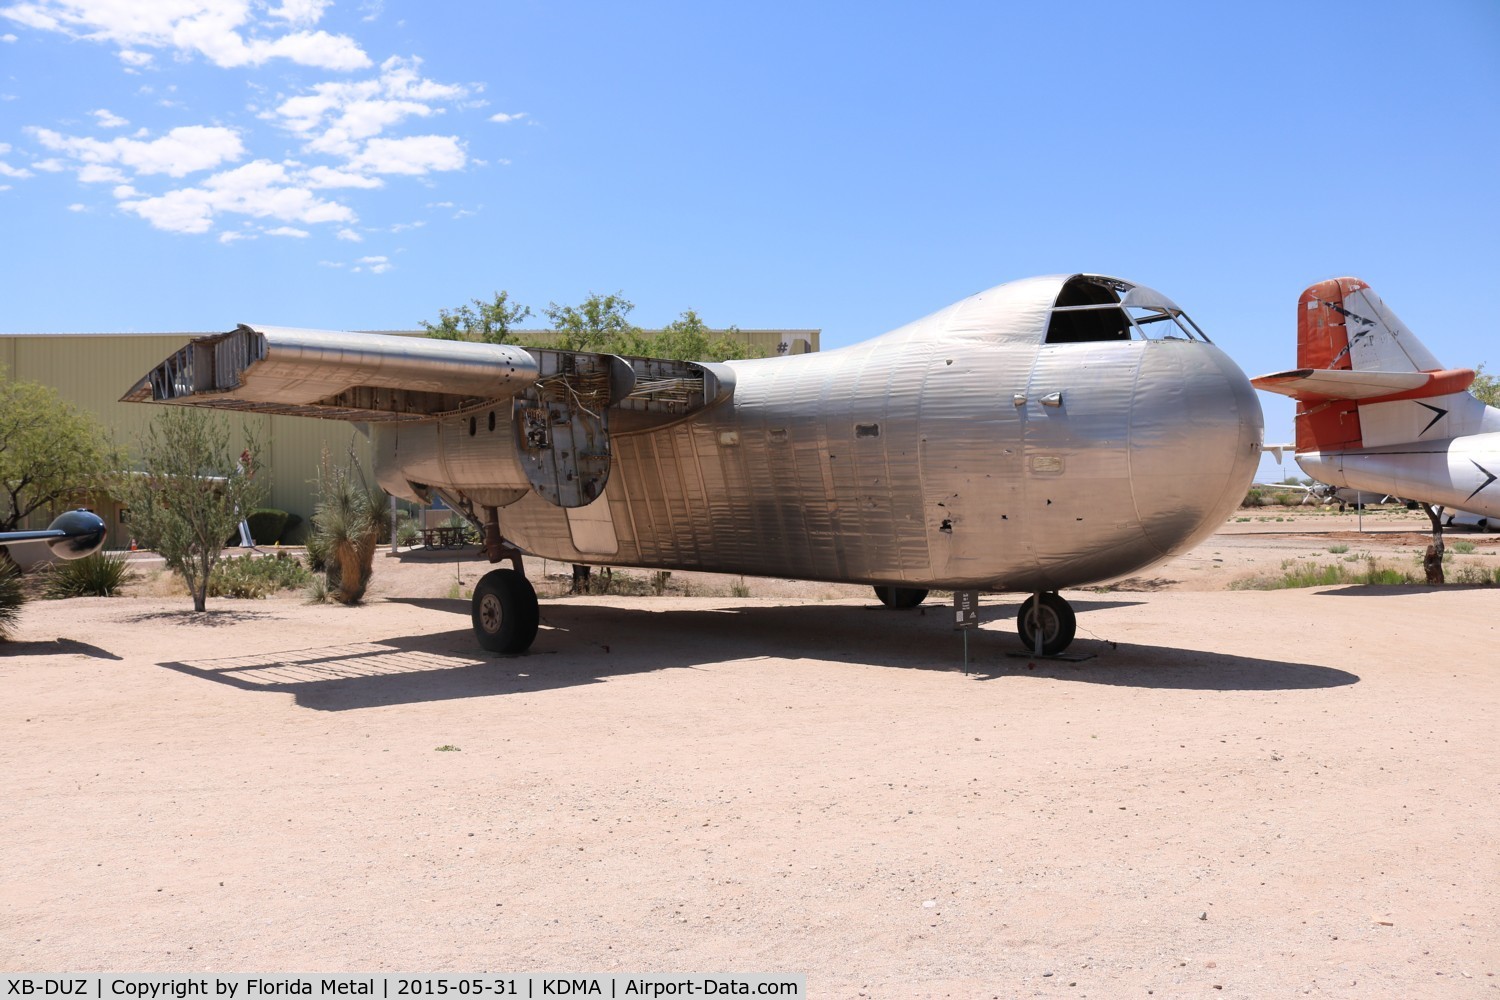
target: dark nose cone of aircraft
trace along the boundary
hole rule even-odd
[[[82,558],[97,552],[104,545],[108,527],[102,519],[90,511],[79,509],[63,513],[49,525],[49,531],[60,531],[64,533],[61,537],[48,540],[47,545],[57,557],[70,560]]]

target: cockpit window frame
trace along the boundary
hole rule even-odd
[[[1158,306],[1127,305],[1117,302],[1053,307],[1050,313],[1097,311],[1115,309],[1123,313],[1132,332],[1131,339],[1144,341],[1179,340],[1212,343],[1210,339],[1184,311]],[[1144,326],[1170,320],[1175,327],[1182,332],[1183,336],[1152,336],[1145,331]],[[1132,313],[1133,308],[1144,314],[1139,318]],[[1085,343],[1110,341],[1077,341]]]

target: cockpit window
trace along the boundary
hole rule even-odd
[[[1141,286],[1133,286],[1120,280],[1082,274],[1069,279],[1059,293],[1052,310],[1045,343],[1053,344],[1132,340],[1190,340],[1209,342],[1206,336],[1189,317],[1167,299]]]

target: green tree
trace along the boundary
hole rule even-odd
[[[1489,374],[1485,373],[1485,364],[1479,364],[1476,369],[1477,373],[1475,380],[1469,390],[1479,399],[1491,407],[1500,407],[1500,375]]]
[[[102,428],[95,418],[63,400],[54,389],[34,382],[12,379],[0,368],[0,530],[14,530],[32,512],[54,508],[89,489],[100,485],[112,462]]]
[[[714,361],[744,359],[757,354],[751,346],[738,338],[738,327],[716,332],[709,329],[694,310],[689,309],[657,333],[650,336],[651,356],[681,360],[700,361]]]
[[[554,346],[562,350],[623,354],[643,354],[647,337],[627,319],[635,305],[618,293],[602,296],[592,293],[580,306],[550,304],[545,311],[555,335]]]
[[[510,301],[507,291],[495,292],[493,300],[487,303],[477,298],[472,300],[472,305],[462,305],[451,311],[440,308],[438,324],[421,320],[420,325],[428,337],[440,339],[469,341],[501,344],[514,343],[512,327],[532,314],[530,308]]]
[[[510,302],[508,293],[501,291],[490,304],[477,299],[454,310],[439,310],[439,323],[420,322],[428,337],[515,344],[519,346],[698,361],[716,361],[759,356],[757,351],[739,339],[736,326],[722,331],[710,330],[694,310],[687,310],[660,331],[644,331],[628,319],[635,306],[620,293],[601,295],[594,293],[577,306],[551,303],[544,312],[552,326],[552,332],[539,336],[517,335],[512,326],[530,313],[530,308]]]
[[[189,407],[165,407],[153,420],[138,443],[143,474],[122,477],[114,492],[128,505],[133,533],[139,542],[163,555],[167,566],[180,572],[187,582],[197,612],[205,611],[210,578],[226,539],[232,536],[242,516],[265,502],[269,486],[254,474],[259,452],[258,441],[248,435],[238,459],[230,449],[228,424],[221,418]]]

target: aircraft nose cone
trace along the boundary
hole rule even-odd
[[[1164,556],[1186,550],[1214,531],[1241,502],[1258,467],[1263,434],[1263,417],[1258,399],[1246,376],[1229,357],[1213,345],[1165,341],[1154,343],[1142,359],[1131,424],[1130,447],[1131,488],[1143,532]]]
[[[50,540],[47,544],[55,555],[63,559],[79,559],[97,552],[104,544],[107,534],[107,527],[104,521],[94,513],[83,509],[64,512],[49,525],[49,530],[66,532],[65,537]]]

